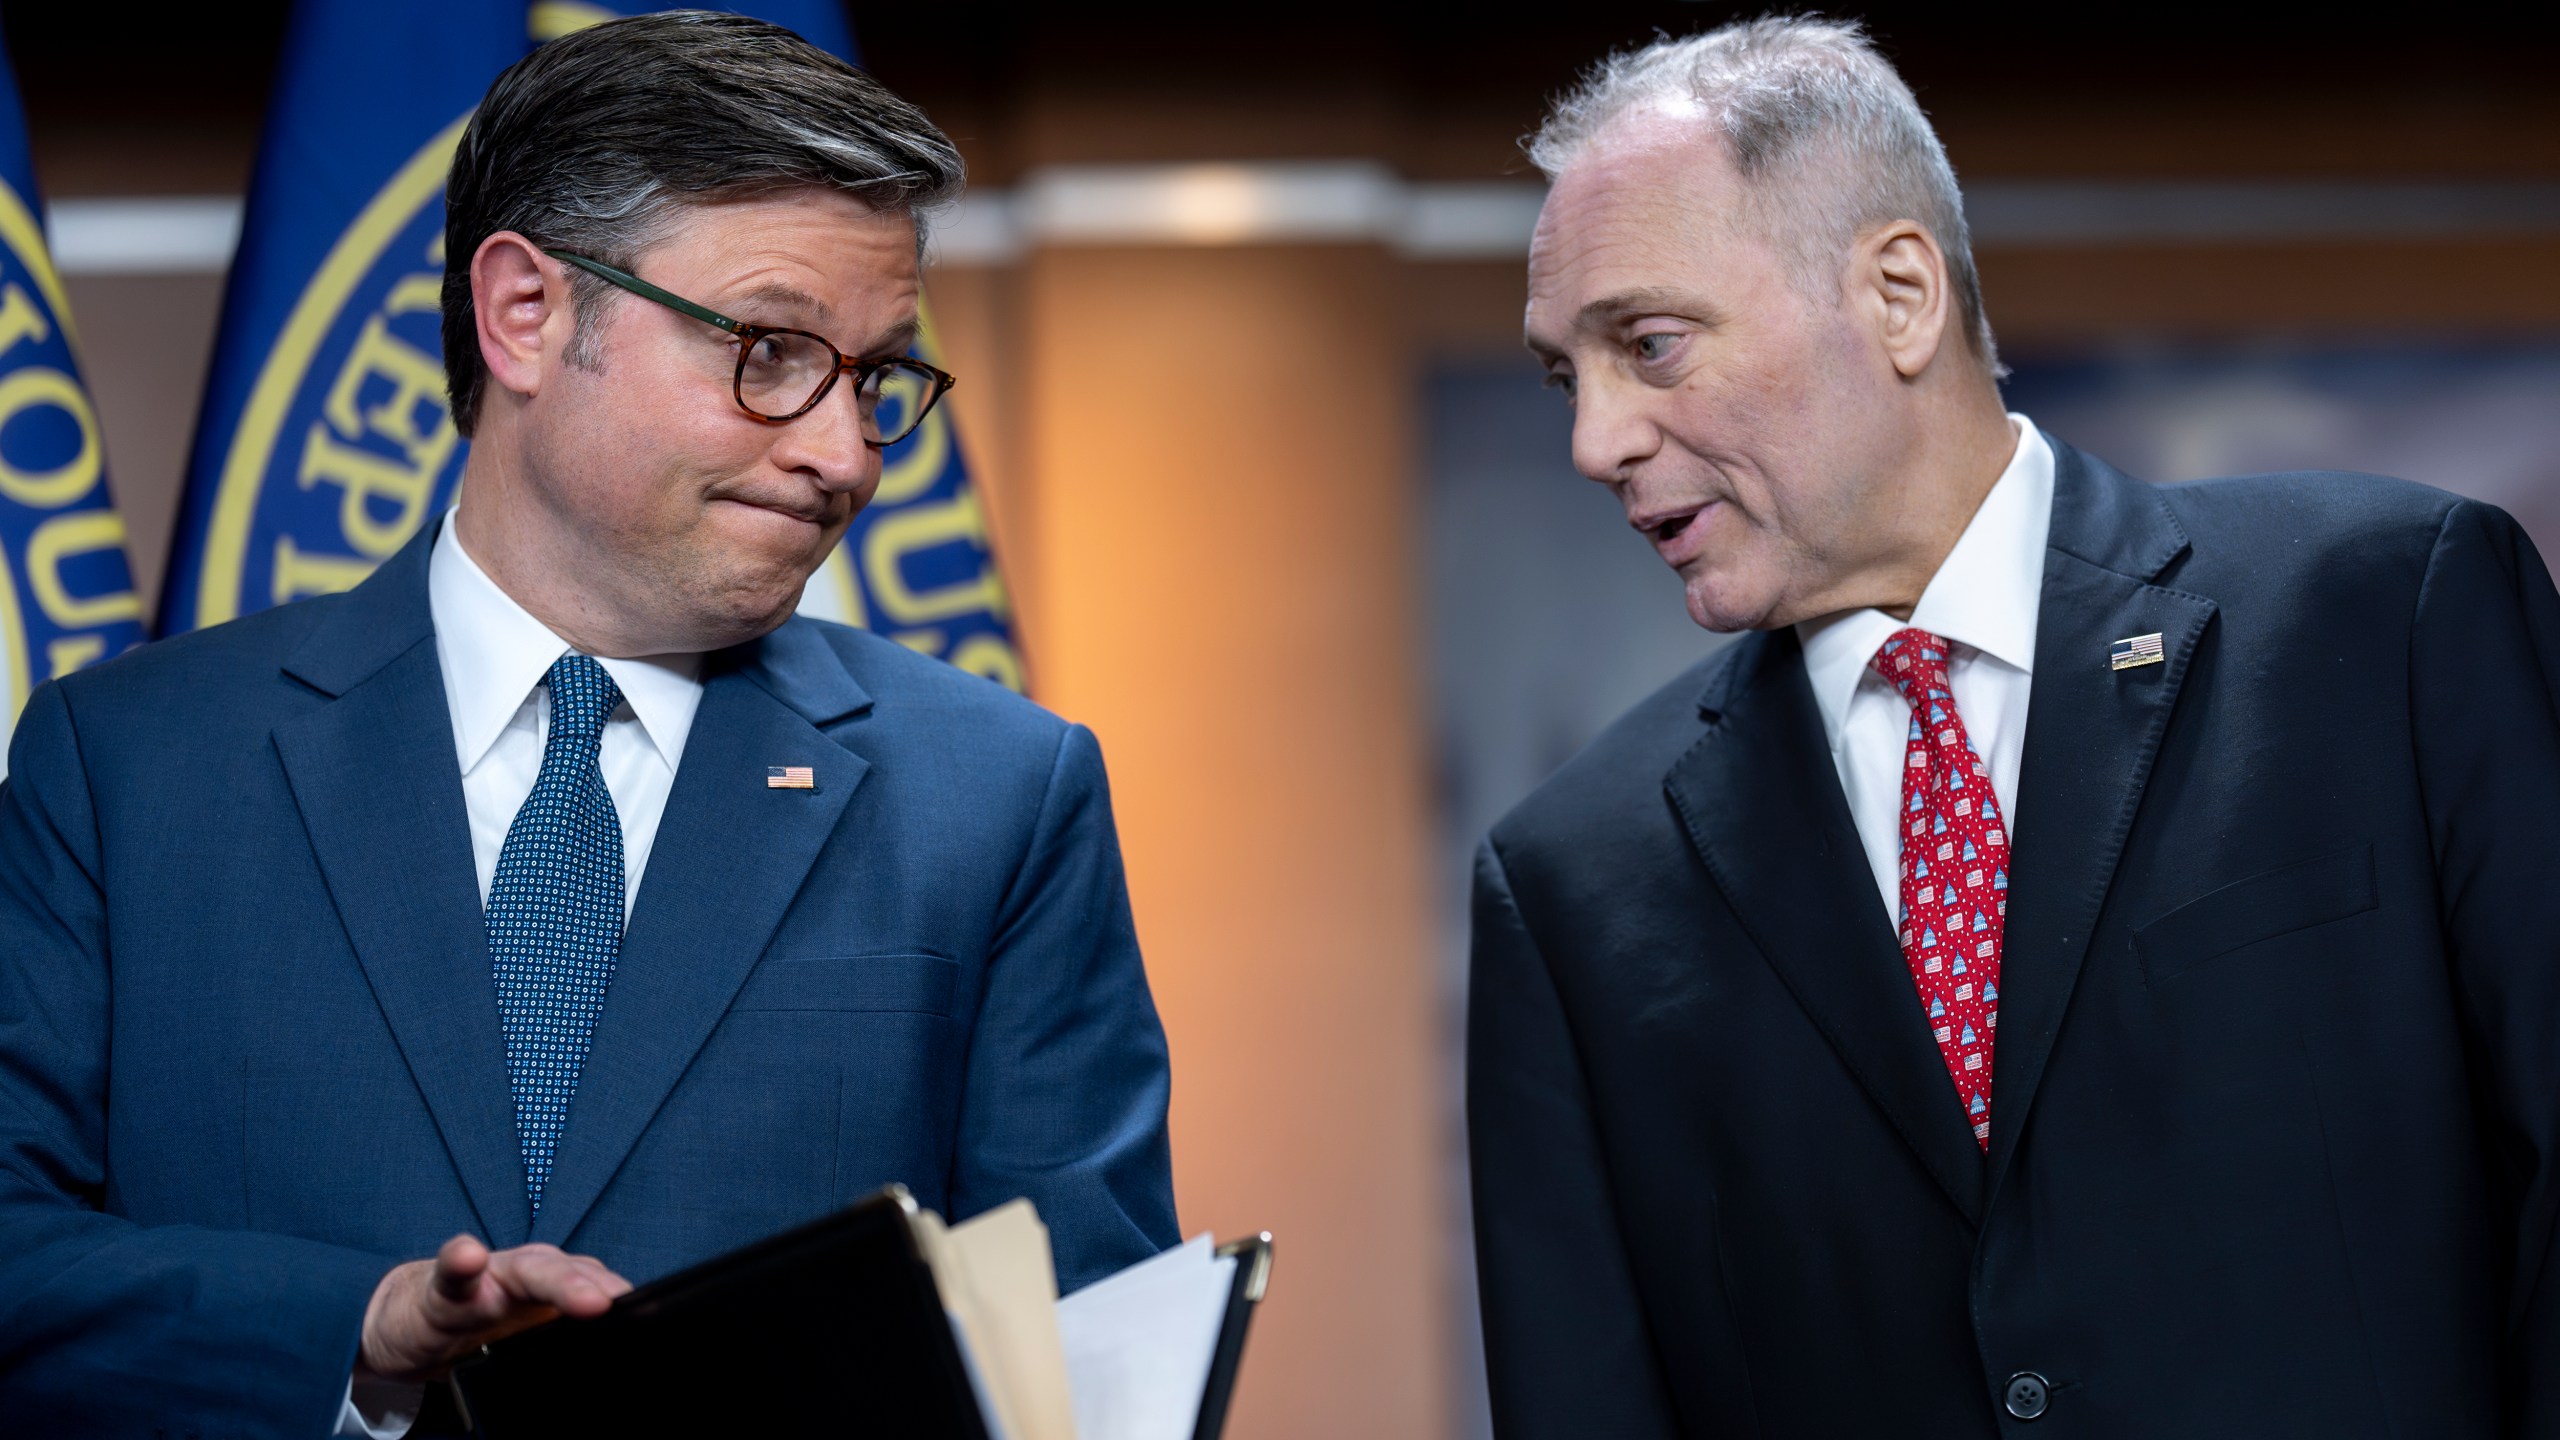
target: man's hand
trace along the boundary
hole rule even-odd
[[[408,1382],[431,1380],[455,1360],[481,1345],[561,1315],[586,1318],[601,1314],[632,1285],[593,1258],[566,1254],[554,1246],[537,1243],[495,1253],[475,1238],[462,1235],[447,1241],[432,1260],[418,1260],[395,1267],[381,1280],[367,1308],[358,1360],[359,1369],[385,1379]]]

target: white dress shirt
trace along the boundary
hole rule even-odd
[[[547,671],[572,648],[492,582],[462,547],[455,522],[449,517],[430,557],[429,597],[444,685],[462,778],[481,900],[485,905],[508,830],[538,777],[549,727]],[[597,658],[625,696],[604,724],[598,759],[623,829],[626,915],[636,894],[699,701],[701,655],[687,654],[628,659]]]
[[[572,648],[497,586],[461,546],[454,514],[448,514],[429,561],[429,603],[463,788],[480,898],[485,907],[508,830],[538,778],[549,728],[548,670]],[[597,657],[624,695],[603,726],[598,761],[623,828],[626,917],[636,896],[700,698],[700,654],[623,659]],[[399,1440],[415,1422],[423,1387],[368,1381],[360,1391],[352,1383],[337,1424],[337,1435]]]
[[[1926,587],[1907,623],[1874,609],[1835,614],[1797,625],[1806,667],[1846,800],[1889,920],[1900,924],[1900,805],[1911,707],[1868,664],[1886,640],[1908,625],[1950,641],[1949,683],[1969,738],[1989,770],[2005,827],[2015,836],[2017,796],[2054,484],[2054,458],[2050,446],[2027,416],[2011,414],[2019,439],[2013,456]]]

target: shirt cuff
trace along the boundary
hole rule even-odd
[[[416,1421],[423,1404],[424,1386],[366,1377],[352,1377],[332,1436],[365,1440],[403,1440]]]

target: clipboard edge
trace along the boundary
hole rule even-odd
[[[1193,1440],[1220,1440],[1236,1383],[1240,1373],[1242,1354],[1252,1315],[1268,1291],[1274,1245],[1270,1232],[1266,1231],[1218,1246],[1215,1255],[1239,1261],[1194,1431]]]

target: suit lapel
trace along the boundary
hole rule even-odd
[[[455,748],[427,601],[425,567],[437,527],[430,527],[334,609],[286,665],[287,672],[334,700],[324,707],[276,728],[274,742],[342,924],[492,1245],[521,1244],[528,1222],[523,1176]]]
[[[2161,741],[2215,608],[2208,599],[2151,583],[2188,548],[2186,537],[2165,504],[2150,488],[2055,440],[2056,482],[2012,849],[2010,908],[2005,921],[1989,1154],[1995,1194],[2024,1129]],[[2108,661],[2113,642],[2154,633],[2161,635],[2164,662],[2116,672]]]
[[[866,761],[817,729],[871,704],[816,627],[796,620],[763,640],[711,659],[696,721],[690,731],[568,1117],[533,1239],[561,1244],[576,1230],[710,1034],[763,952],[869,766]],[[811,767],[816,784],[808,790],[768,788],[765,771],[776,765]]]
[[[1710,729],[1666,776],[1667,793],[1710,873],[1747,933],[1852,1073],[1968,1220],[1979,1221],[1983,1198],[1982,1156],[1957,1103],[1846,805],[1792,629],[1747,636],[1737,642],[1724,688],[1709,699]]]

